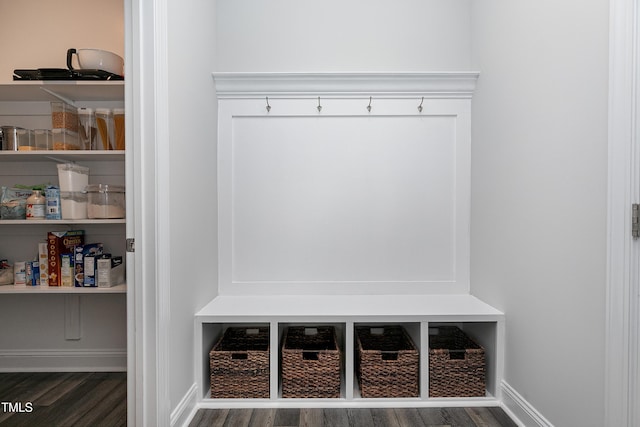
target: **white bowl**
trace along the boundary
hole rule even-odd
[[[124,76],[124,62],[123,58],[111,52],[98,49],[77,49],[76,51],[78,63],[80,69],[94,69],[106,71],[117,75]]]

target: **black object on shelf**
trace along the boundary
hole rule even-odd
[[[36,69],[15,69],[13,73],[13,81],[28,80],[124,80],[125,77],[102,70],[96,69],[76,69],[72,70],[61,68],[40,68]]]

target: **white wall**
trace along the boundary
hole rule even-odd
[[[0,54],[3,58],[0,62],[0,83],[12,81],[13,69],[58,68],[66,68],[66,53],[68,48],[96,48],[111,51],[124,57],[124,9],[122,0],[71,0],[59,1],[37,0],[0,0],[0,14],[2,21],[0,28]]]
[[[506,381],[555,426],[602,426],[604,415],[604,387],[607,121],[608,5],[606,1],[525,2],[413,1],[334,1],[318,3],[282,0],[265,3],[217,0],[218,71],[304,71],[479,70],[481,74],[474,100],[472,147],[472,205],[471,292],[506,312]]]
[[[608,4],[605,0],[587,2],[577,1],[508,2],[489,0],[472,4],[473,65],[481,74],[474,99],[472,145],[471,292],[506,313],[506,381],[556,427],[598,427],[604,424],[604,386],[607,136]]]
[[[170,399],[172,412],[194,382],[194,314],[217,294],[217,268],[216,137],[217,109],[212,74],[214,67],[215,39],[215,3],[205,0],[189,0],[180,2],[168,2],[169,87],[170,177],[171,264],[170,321],[169,339],[170,347]]]
[[[217,0],[218,58],[217,71],[383,71],[468,70],[470,55],[470,0],[401,0],[397,1],[375,0],[328,0],[317,2],[294,0],[278,0],[263,2],[244,0]]]

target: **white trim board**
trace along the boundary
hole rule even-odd
[[[423,96],[427,98],[471,98],[479,72],[406,72],[384,73],[367,72],[339,73],[283,73],[279,72],[265,73],[238,73],[218,72],[213,74],[218,99],[275,96],[287,97],[368,96],[390,96],[394,97],[403,96],[408,97]]]
[[[170,424],[171,427],[180,426],[188,426],[190,422],[196,414],[198,408],[197,401],[197,384],[193,383],[192,385],[171,413]]]
[[[89,371],[102,372],[122,372],[127,371],[127,349],[110,349],[70,350],[48,349],[18,349],[0,351],[0,372],[85,372]]]
[[[513,388],[507,383],[503,381],[501,384],[502,396],[502,408],[519,426],[526,427],[553,427],[553,425],[538,411]]]
[[[638,242],[631,239],[631,204],[640,202],[638,175],[640,171],[637,118],[638,104],[638,11],[637,0],[612,0],[610,6],[609,123],[607,261],[605,372],[605,427],[624,427],[637,425],[637,388],[638,330]]]

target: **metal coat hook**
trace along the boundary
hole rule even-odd
[[[322,108],[320,101],[320,97],[318,97],[318,104],[317,108],[318,112],[321,112]]]
[[[270,104],[269,106],[269,101],[267,96],[266,99],[266,108],[267,112],[270,112],[271,108]]]
[[[367,107],[368,112],[370,112],[372,107],[371,108],[372,97],[370,97],[369,105]]]
[[[424,98],[423,96],[420,104],[417,108],[420,113],[423,111],[423,107],[422,106],[424,99]]]

